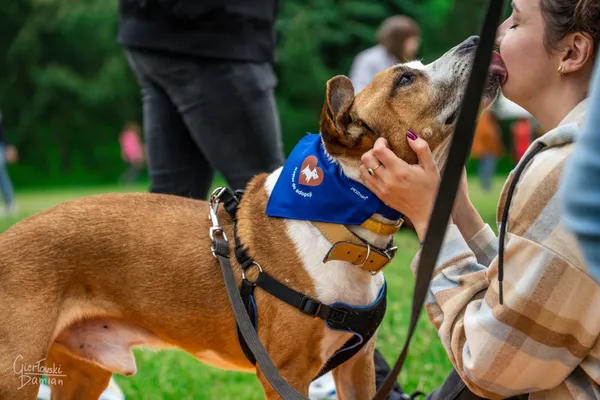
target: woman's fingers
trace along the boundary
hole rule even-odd
[[[361,177],[366,187],[374,193],[377,197],[381,197],[380,187],[382,184],[382,182],[378,180],[378,179],[374,174],[373,176],[369,174],[368,169],[364,164],[361,164],[359,168]]]
[[[373,151],[373,149],[372,149],[367,152],[361,157],[361,164],[365,166],[368,170],[369,168],[373,170],[380,168],[382,163],[379,160],[375,155]]]
[[[419,162],[426,171],[431,172],[438,172],[438,168],[435,162],[430,149],[429,145],[422,139],[412,132],[408,130],[407,135],[409,145],[417,155]]]
[[[379,138],[375,143],[371,153],[387,168],[393,170],[402,167],[407,166],[406,162],[401,159],[397,157],[395,153],[387,147],[387,141],[383,138]]]

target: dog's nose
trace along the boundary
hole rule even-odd
[[[458,50],[462,51],[469,50],[476,47],[479,43],[480,39],[478,36],[471,36],[462,43],[459,45]]]

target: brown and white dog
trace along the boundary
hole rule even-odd
[[[174,196],[145,194],[107,194],[69,201],[20,222],[0,236],[0,399],[36,399],[37,385],[22,385],[18,370],[43,363],[59,366],[65,376],[61,385],[53,385],[53,399],[95,399],[103,392],[113,372],[131,376],[137,369],[131,346],[182,349],[208,364],[226,369],[257,373],[268,399],[279,398],[258,369],[248,362],[239,345],[234,320],[217,262],[210,252],[208,203]],[[327,96],[321,119],[321,131],[326,150],[350,178],[359,179],[360,156],[380,137],[385,137],[394,153],[410,163],[417,162],[405,139],[406,130],[419,133],[439,155],[453,129],[477,43],[473,37],[427,66],[414,62],[393,67],[377,75],[372,83],[355,97],[351,82],[343,75],[327,82]],[[266,217],[264,210],[281,169],[271,173],[256,176],[249,185],[238,211],[239,237],[266,272],[287,285],[325,303],[342,302],[363,306],[374,301],[384,282],[382,274],[373,275],[344,261],[322,262],[332,245],[311,222]],[[328,329],[322,320],[301,313],[258,289],[255,297],[259,312],[258,333],[282,375],[300,392],[306,394],[311,380],[336,350],[342,346],[351,335]],[[373,356],[374,339],[355,356],[333,372],[340,399],[370,399],[375,391]],[[494,99],[505,72],[496,58],[486,92],[485,107]],[[383,247],[391,238],[360,227],[350,227],[353,232],[376,247]],[[227,234],[233,238],[231,221],[221,208],[218,215]],[[240,278],[240,266],[234,263],[234,273]]]

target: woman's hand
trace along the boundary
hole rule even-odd
[[[420,163],[412,166],[396,156],[387,146],[387,140],[379,138],[372,149],[363,155],[361,159],[362,163],[360,167],[361,177],[367,187],[389,206],[406,215],[413,223],[420,240],[424,239],[426,231],[440,179],[440,174],[427,143],[409,131],[407,135],[409,145],[415,152]],[[373,175],[369,175],[369,169],[373,171]]]

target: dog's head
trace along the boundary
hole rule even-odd
[[[372,148],[377,138],[384,137],[395,154],[409,163],[416,163],[417,157],[407,143],[406,133],[409,129],[426,140],[436,156],[452,134],[468,81],[478,42],[478,37],[471,37],[429,65],[413,62],[392,67],[376,75],[371,84],[355,96],[351,81],[346,76],[336,76],[327,82],[326,100],[321,114],[320,127],[324,143],[329,154],[342,164],[346,173],[356,180],[361,155]],[[506,77],[506,71],[499,56],[495,53],[481,109],[489,106],[496,97],[501,84]]]

